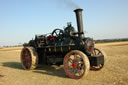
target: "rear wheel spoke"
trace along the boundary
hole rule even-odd
[[[73,59],[69,58],[68,61],[71,63],[73,63]]]

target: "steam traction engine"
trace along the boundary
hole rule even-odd
[[[26,45],[24,45],[24,47],[21,52],[21,63],[24,69],[28,70],[35,69],[38,64],[47,65],[64,65],[64,70],[68,77],[75,79],[79,79],[88,73],[89,69],[98,70],[100,70],[103,66],[105,61],[105,57],[104,53],[100,50],[96,48],[94,48],[94,43],[93,39],[88,37],[84,37],[83,27],[82,16],[82,9],[76,9],[74,11],[76,15],[78,32],[76,32],[73,26],[69,22],[66,28],[63,29],[65,30],[59,29],[55,29],[51,34],[39,35],[38,36],[36,35],[34,40],[30,40],[28,44]]]

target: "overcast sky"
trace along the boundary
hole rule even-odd
[[[128,38],[128,0],[0,0],[0,46],[7,45],[17,45],[21,43],[22,44],[29,41],[30,39],[34,38],[35,34],[44,34],[52,32],[55,28],[58,28],[63,29],[63,25],[65,27],[67,22],[72,22],[72,24],[75,28],[77,30],[76,20],[75,13],[72,11],[77,8],[82,8],[83,10],[83,17],[84,31],[86,31],[85,37],[86,36],[91,37],[94,39],[101,39],[122,38]]]

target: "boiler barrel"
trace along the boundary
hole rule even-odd
[[[72,50],[77,50],[75,49],[79,50],[83,50],[84,48],[84,42],[82,40],[80,41],[73,42],[72,39],[71,41],[67,41],[69,42],[65,41],[56,43],[54,46],[49,46],[46,48],[48,53],[66,53]]]

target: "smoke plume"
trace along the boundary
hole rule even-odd
[[[70,9],[75,9],[80,7],[74,2],[72,1],[74,0],[56,0],[58,3],[59,4],[62,6],[63,6]]]

